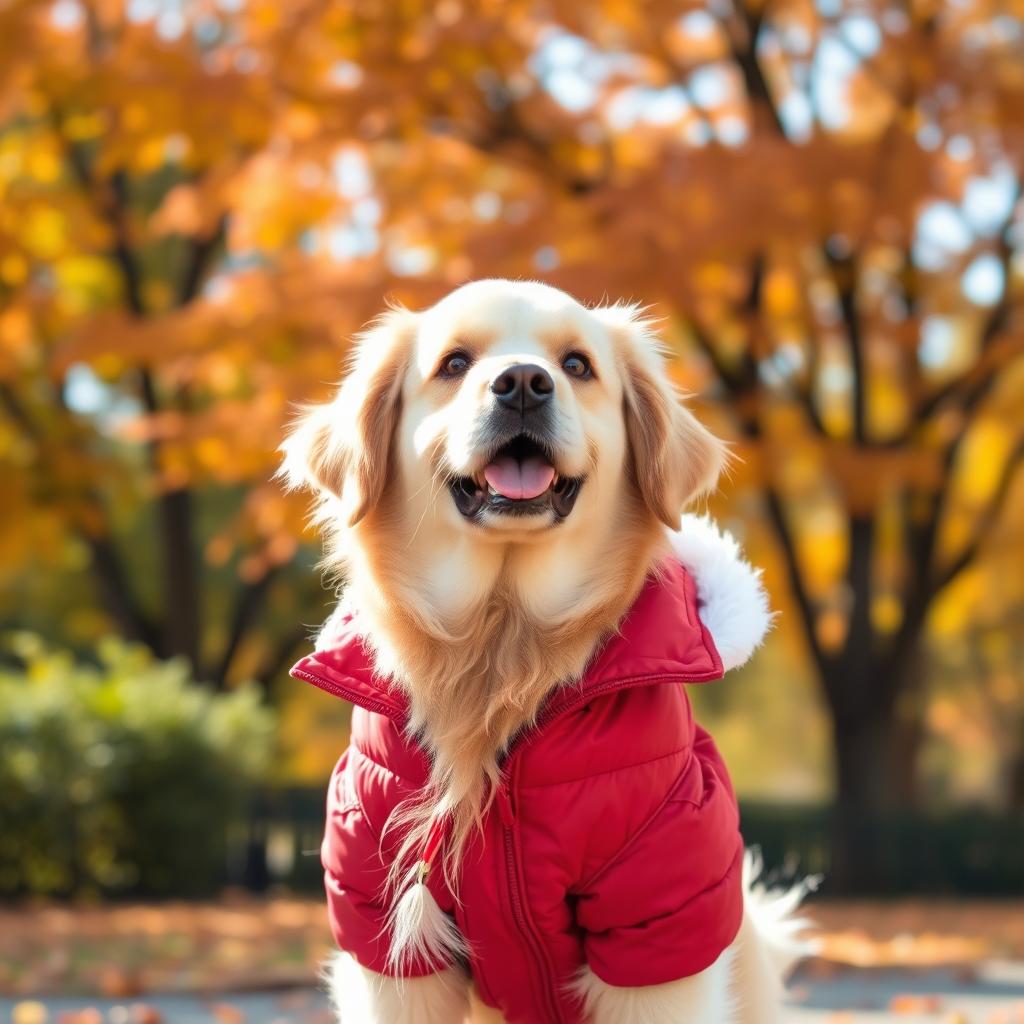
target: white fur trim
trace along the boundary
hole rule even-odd
[[[405,890],[397,900],[389,917],[391,936],[387,967],[399,975],[404,974],[408,965],[417,961],[450,964],[467,954],[467,947],[452,917],[442,911],[425,884],[414,879],[418,868],[413,868]]]
[[[337,953],[325,966],[324,974],[329,997],[337,1020],[342,1024],[457,1024],[464,1021],[469,1011],[468,979],[461,970],[450,968],[439,973],[416,978],[398,979],[376,973],[360,965],[349,953]]]
[[[743,665],[760,645],[771,626],[773,618],[761,580],[761,571],[751,566],[743,557],[738,543],[728,532],[720,530],[710,518],[687,514],[682,516],[680,529],[669,533],[671,544],[678,559],[694,578],[700,605],[700,618],[713,640],[726,671]]]
[[[696,975],[663,984],[639,987],[616,987],[605,983],[588,968],[584,968],[572,984],[573,991],[583,1002],[586,1018],[592,1024],[717,1024],[733,1024],[735,1019],[732,1012],[735,1001],[732,996],[730,979],[734,951],[731,946],[710,967]]]

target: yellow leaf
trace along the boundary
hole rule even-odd
[[[36,146],[29,150],[26,163],[28,174],[39,182],[46,184],[52,184],[59,179],[62,169],[62,164],[59,154],[49,146]]]
[[[0,259],[0,279],[6,284],[13,286],[21,285],[27,278],[29,268],[27,261],[17,253],[11,253]]]
[[[59,256],[66,243],[66,223],[62,213],[52,208],[39,205],[30,208],[26,215],[24,226],[24,236],[26,248],[40,259],[49,260]]]

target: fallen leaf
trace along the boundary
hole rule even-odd
[[[109,998],[124,998],[138,995],[141,991],[141,987],[138,977],[118,966],[109,965],[101,969],[96,981],[99,993]]]
[[[895,1014],[910,1014],[933,1013],[939,1012],[942,1008],[942,1000],[938,996],[930,995],[898,994],[892,997],[889,1003],[889,1009]]]
[[[231,1004],[223,1003],[218,1003],[211,1006],[211,1011],[219,1024],[244,1024],[246,1017],[245,1013],[239,1008]]]
[[[129,1009],[129,1017],[131,1024],[163,1024],[163,1016],[154,1006],[143,1003],[138,1003],[132,1005]]]
[[[48,1017],[48,1011],[42,1003],[34,1001],[25,1001],[14,1005],[12,1012],[12,1024],[46,1024]]]

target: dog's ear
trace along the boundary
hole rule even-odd
[[[309,486],[315,491],[328,492],[342,499],[344,517],[352,527],[362,520],[381,500],[390,471],[392,445],[400,411],[402,383],[408,359],[416,315],[404,309],[392,309],[356,339],[349,370],[332,402],[306,407],[293,424],[281,448],[284,458],[280,473],[291,487]]]
[[[636,307],[618,306],[598,311],[613,332],[618,334],[624,391],[624,412],[629,448],[629,471],[640,495],[653,514],[673,530],[679,529],[682,509],[694,498],[712,491],[727,460],[727,445],[706,429],[685,407],[680,396],[669,379],[660,344],[649,323]]]

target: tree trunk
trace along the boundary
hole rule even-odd
[[[897,730],[894,716],[886,713],[872,713],[854,720],[835,719],[833,724],[836,794],[833,816],[831,865],[827,873],[827,883],[831,891],[852,894],[873,893],[885,888],[885,867],[877,837],[879,820],[894,807],[894,792],[892,786]]]
[[[896,732],[894,721],[889,715],[878,715],[854,722],[837,722],[834,729],[835,747],[836,797],[840,803],[859,810],[870,810],[890,806],[894,803],[891,783],[893,739]]]
[[[195,672],[199,672],[200,605],[200,585],[197,564],[197,553],[193,546],[191,495],[187,490],[179,489],[166,493],[160,500],[160,521],[164,558],[164,638],[167,656],[183,655],[189,659]]]
[[[880,660],[851,657],[835,669],[835,677],[841,685],[830,688],[834,698],[846,697],[844,705],[832,705],[836,794],[833,812],[832,863],[827,880],[832,891],[854,894],[880,893],[888,890],[890,867],[886,861],[885,823],[901,812],[914,807],[919,797],[917,774],[920,748],[924,737],[922,701],[918,698],[924,683],[925,662],[920,629],[904,637],[904,646]]]
[[[1024,814],[1024,751],[1019,751],[1014,757],[1011,762],[1009,774],[1009,784],[1008,803],[1010,812],[1015,815]]]

